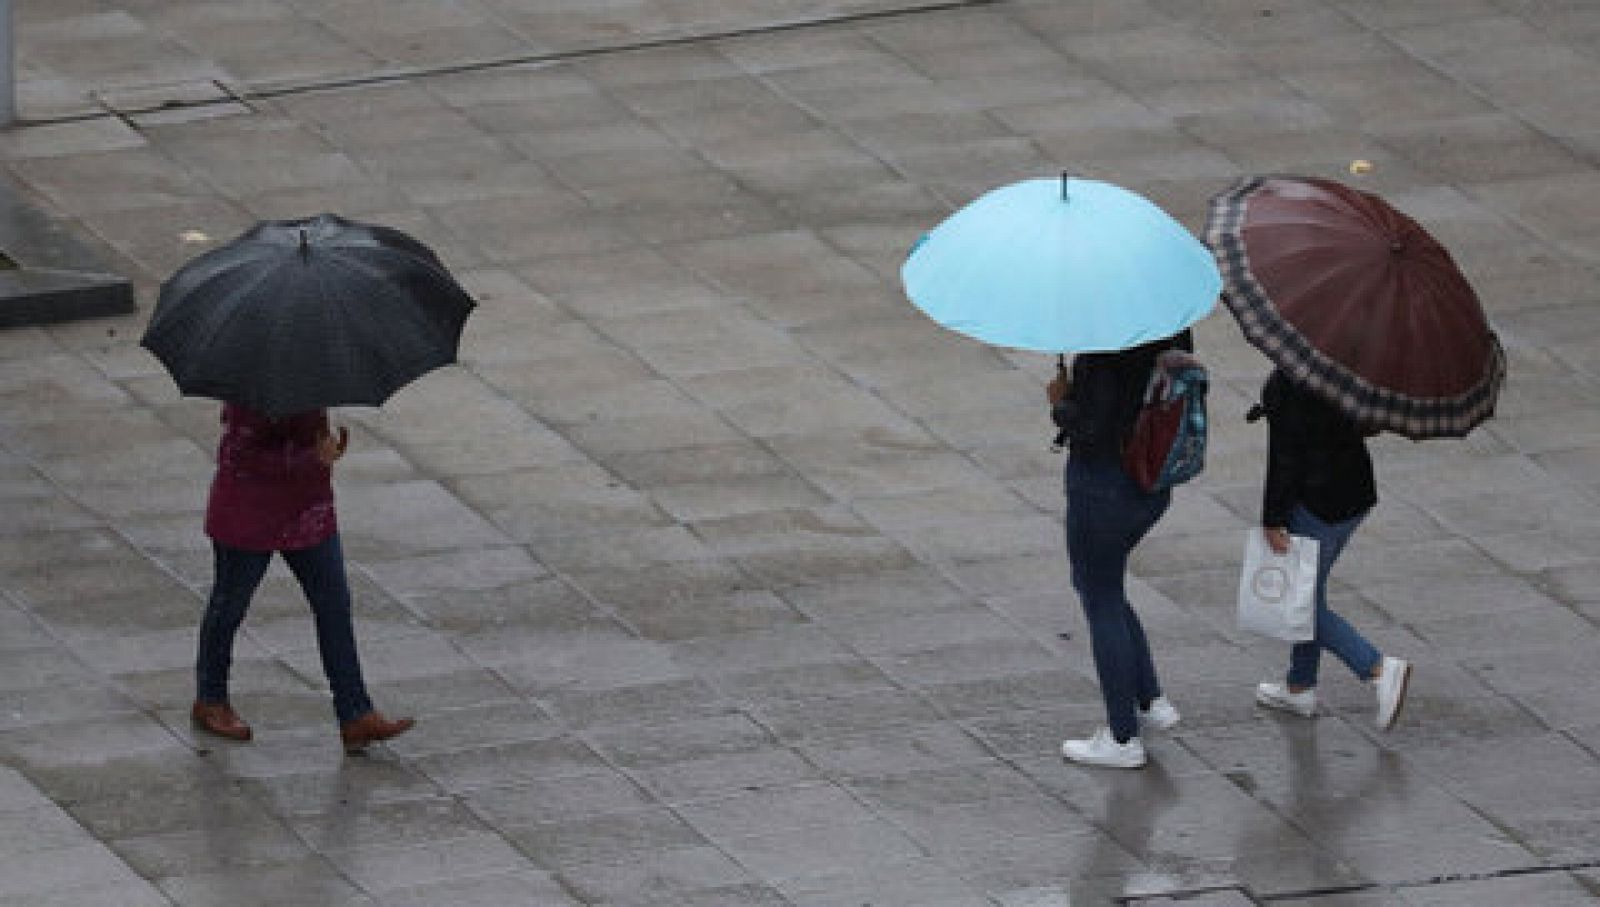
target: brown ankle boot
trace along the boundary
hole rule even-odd
[[[342,742],[347,754],[356,755],[363,753],[369,744],[394,738],[412,728],[415,723],[414,719],[408,718],[390,720],[374,709],[358,718],[342,724],[340,732]]]
[[[191,721],[195,727],[213,735],[242,742],[250,741],[253,735],[252,730],[239,716],[228,703],[211,703],[196,701],[191,708]]]

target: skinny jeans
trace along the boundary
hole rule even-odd
[[[1086,615],[1094,659],[1111,734],[1120,742],[1138,735],[1137,712],[1162,694],[1145,631],[1126,597],[1125,576],[1130,553],[1170,506],[1171,491],[1145,492],[1113,461],[1100,462],[1069,458],[1065,473],[1067,508],[1065,526],[1072,581]]]
[[[1334,563],[1370,509],[1341,522],[1331,523],[1321,520],[1302,505],[1297,505],[1290,515],[1287,528],[1291,534],[1313,538],[1319,543],[1315,596],[1315,634],[1313,640],[1295,644],[1291,650],[1287,682],[1294,687],[1316,687],[1321,653],[1325,650],[1331,652],[1362,680],[1368,680],[1381,659],[1381,653],[1343,618],[1329,608],[1326,595],[1327,581]]]
[[[311,606],[323,670],[331,688],[336,720],[348,723],[373,709],[364,684],[353,627],[351,599],[338,533],[310,548],[280,551]],[[196,668],[197,700],[208,703],[227,703],[233,644],[253,598],[267,570],[274,552],[248,551],[213,542],[215,571],[214,582],[200,627]]]

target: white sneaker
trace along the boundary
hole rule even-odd
[[[1292,692],[1283,684],[1272,682],[1263,682],[1257,685],[1255,697],[1257,704],[1290,712],[1309,718],[1315,714],[1316,708],[1315,690],[1309,689],[1298,692]]]
[[[1387,731],[1394,725],[1404,701],[1412,668],[1406,660],[1385,656],[1382,661],[1381,671],[1378,677],[1373,683],[1378,703],[1375,723],[1380,730]]]
[[[1164,695],[1153,700],[1148,709],[1140,711],[1139,719],[1143,722],[1158,730],[1166,731],[1177,725],[1181,719],[1180,713]]]
[[[1138,737],[1132,737],[1125,743],[1116,742],[1108,728],[1101,727],[1090,738],[1066,740],[1061,747],[1064,759],[1089,765],[1130,769],[1143,767],[1147,761],[1145,749]]]

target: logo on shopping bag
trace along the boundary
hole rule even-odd
[[[1252,590],[1259,599],[1269,602],[1279,602],[1284,598],[1291,585],[1287,571],[1281,567],[1273,565],[1263,565],[1255,571],[1251,580]]]

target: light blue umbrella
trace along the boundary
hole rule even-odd
[[[1023,181],[991,191],[949,217],[918,243],[901,268],[907,298],[941,325],[993,345],[1045,352],[1080,352],[1120,350],[1172,335],[1207,316],[1217,301],[1222,282],[1213,256],[1189,231],[1154,204],[1136,193],[1099,181],[1064,177]]]

